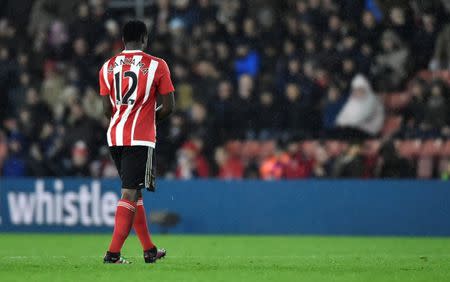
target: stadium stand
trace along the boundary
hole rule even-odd
[[[304,0],[258,1],[260,5],[251,5],[255,1],[169,0],[145,1],[144,19],[151,29],[149,52],[167,59],[175,83],[178,109],[171,119],[158,127],[159,142],[157,152],[158,173],[169,178],[256,178],[391,177],[448,178],[450,154],[450,56],[448,50],[450,27],[447,1]],[[0,175],[5,177],[22,176],[78,176],[115,177],[116,173],[104,144],[107,121],[103,118],[97,83],[98,70],[106,58],[122,49],[120,26],[127,19],[134,17],[135,10],[126,8],[127,1],[90,1],[20,0],[8,1],[0,13],[0,86],[2,98],[0,105]],[[373,97],[363,104],[351,96],[351,83],[358,74],[362,74]],[[382,121],[381,126],[365,119],[349,128],[340,128],[336,120],[345,120],[343,108],[360,119],[365,112],[376,112],[370,119]],[[11,10],[20,11],[23,15],[8,19]]]

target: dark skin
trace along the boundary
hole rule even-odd
[[[161,94],[165,94],[167,95],[161,95],[161,100],[162,104],[157,108],[156,113],[156,122],[158,123],[163,120],[170,116],[173,112],[175,107],[175,101],[173,92],[166,94],[167,93],[159,93]],[[138,198],[142,197],[142,193],[140,189],[136,189],[136,187],[122,187],[122,198],[129,201],[136,202]],[[124,42],[125,50],[144,50],[147,45],[148,38],[145,34],[139,41],[133,42]],[[109,96],[103,96],[102,99],[103,109],[105,117],[110,119],[112,115],[113,104],[112,106]]]

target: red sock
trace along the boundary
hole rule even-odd
[[[136,209],[136,203],[122,199],[118,203],[116,211],[115,220],[115,224],[111,243],[109,249],[110,252],[115,253],[119,253],[131,229]]]
[[[143,205],[143,201],[142,198],[139,198],[137,205],[136,215],[135,215],[133,227],[141,243],[143,250],[148,250],[153,248],[154,244],[152,243],[150,235],[147,224],[145,209]]]

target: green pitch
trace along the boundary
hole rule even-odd
[[[247,282],[276,281],[346,281],[422,281],[427,282],[450,281],[450,239],[404,238],[297,237],[228,236],[155,236],[155,241],[168,250],[168,257],[154,265],[143,264],[138,240],[133,235],[126,244],[123,254],[135,264],[129,265],[102,265],[102,256],[109,241],[109,236],[101,235],[70,235],[0,234],[0,281],[25,281],[29,282],[52,281],[189,281],[243,281]]]

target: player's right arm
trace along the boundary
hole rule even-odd
[[[111,89],[110,84],[108,80],[108,74],[107,69],[109,62],[108,60],[102,67],[99,72],[99,88],[100,88],[99,92],[102,97],[103,111],[104,114],[107,119],[111,118],[112,112],[112,105],[110,99],[110,91]]]
[[[112,115],[112,105],[109,96],[102,96],[103,111],[104,115],[106,118],[110,119]]]

